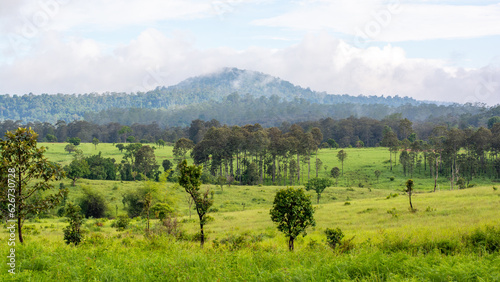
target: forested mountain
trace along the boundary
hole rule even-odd
[[[350,115],[376,117],[367,113],[378,113],[383,110],[387,113],[400,111],[398,107],[411,105],[413,107],[426,104],[407,97],[390,97],[334,95],[316,92],[296,86],[287,81],[258,72],[231,68],[227,68],[216,73],[190,78],[176,85],[168,87],[159,87],[149,92],[125,93],[56,94],[52,95],[46,94],[39,95],[27,94],[21,96],[17,95],[0,95],[0,120],[21,120],[25,122],[35,121],[55,123],[59,120],[69,122],[83,119],[86,113],[91,117],[95,111],[105,116],[111,113],[125,113],[117,109],[133,108],[144,109],[167,110],[170,114],[174,109],[176,115],[187,115],[186,106],[190,110],[189,117],[184,118],[174,117],[178,121],[165,123],[169,125],[187,125],[192,119],[212,114],[209,110],[223,110],[219,107],[232,107],[230,94],[237,93],[247,100],[251,99],[261,103],[273,103],[279,98],[280,106],[299,107],[305,104],[309,105],[298,116],[293,118],[294,122],[306,119],[308,110],[316,114],[313,118],[325,117],[335,111],[334,117],[344,118]],[[470,108],[459,113],[477,114],[477,109]],[[121,123],[129,124],[135,122],[153,122],[152,118],[146,121],[133,120]],[[337,105],[348,104],[341,106],[337,106],[327,111],[325,105]],[[351,108],[344,114],[336,113],[346,107]],[[315,107],[322,107],[321,114],[317,116]],[[363,105],[378,105],[372,109]],[[263,110],[260,105],[253,110]],[[267,107],[274,107],[274,105],[263,105]],[[440,111],[434,113],[443,115]],[[250,116],[247,120],[254,120]],[[422,115],[428,117],[429,113]],[[247,122],[234,122],[238,124]],[[125,110],[128,112],[137,110]],[[168,119],[173,120],[169,115]]]

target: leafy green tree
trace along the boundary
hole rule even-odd
[[[306,228],[309,226],[315,226],[315,221],[313,216],[314,212],[310,196],[305,193],[304,189],[290,187],[288,188],[280,189],[275,196],[272,209],[270,210],[271,220],[279,225],[276,227],[289,238],[288,246],[290,251],[294,251],[294,240],[301,234],[306,235]]]
[[[51,134],[47,134],[46,137],[47,142],[57,142],[57,137],[55,135]]]
[[[141,147],[135,154],[135,163],[134,167],[135,171],[143,174],[150,179],[157,179],[159,173],[158,169],[159,165],[156,164],[156,160],[153,148],[148,145]]]
[[[494,116],[490,118],[489,118],[487,123],[488,129],[490,129],[491,130],[496,123],[500,123],[500,117],[498,116]]]
[[[71,144],[67,144],[64,149],[66,151],[70,154],[73,152],[75,152],[77,150],[75,145]]]
[[[118,132],[118,134],[122,135],[124,140],[128,141],[127,140],[127,135],[130,133],[132,133],[132,129],[130,127],[126,126],[122,126],[122,127]]]
[[[128,136],[126,139],[127,142],[131,143],[135,142],[135,137],[133,136]]]
[[[192,198],[195,205],[196,210],[199,217],[200,231],[200,239],[201,247],[203,247],[205,240],[204,230],[204,226],[207,222],[207,213],[209,209],[213,204],[213,200],[209,198],[209,189],[207,189],[205,193],[201,194],[200,189],[201,183],[200,179],[202,172],[202,167],[194,165],[188,166],[186,160],[183,160],[178,166],[180,174],[179,177],[179,183]]]
[[[381,145],[385,147],[389,148],[390,156],[390,170],[392,171],[393,166],[392,163],[392,153],[398,145],[399,143],[397,136],[388,125],[384,129],[383,134],[383,138],[381,142]]]
[[[71,137],[73,138],[69,138],[68,142],[71,144],[75,145],[73,146],[77,146],[81,143],[81,139],[77,137]]]
[[[100,142],[99,139],[98,140],[95,136],[92,141],[92,143],[95,147],[96,150],[97,146],[99,143]]]
[[[162,161],[162,166],[165,172],[168,172],[168,170],[172,169],[173,165],[171,161],[167,159],[166,159]]]
[[[73,244],[77,245],[83,240],[83,236],[81,228],[83,221],[83,217],[81,213],[81,208],[77,205],[73,205],[72,203],[68,203],[66,210],[66,215],[69,221],[69,225],[63,230],[65,243],[68,244],[74,243]]]
[[[92,190],[85,186],[83,189],[84,196],[80,199],[79,204],[85,217],[87,218],[91,217],[96,218],[100,218],[104,217],[107,210],[107,205],[105,197],[100,193],[96,191]]]
[[[82,178],[90,173],[90,168],[86,160],[84,159],[79,158],[75,158],[70,164],[64,167],[64,169],[66,173],[66,177],[72,180],[72,186],[75,186],[77,179]]]
[[[313,190],[317,193],[317,204],[319,204],[321,194],[325,189],[333,184],[331,180],[327,178],[319,178],[315,177],[317,178],[311,178],[305,185],[306,191]]]
[[[0,189],[0,202],[6,203],[6,205],[0,205],[3,214],[14,216],[10,207],[14,205],[17,212],[19,241],[23,243],[22,231],[23,223],[27,216],[37,214],[48,210],[57,207],[61,201],[68,193],[67,189],[58,189],[57,193],[49,194],[45,192],[55,188],[51,182],[61,180],[64,176],[64,170],[57,164],[48,161],[44,154],[47,148],[43,147],[37,148],[37,142],[38,134],[34,132],[31,128],[18,128],[15,132],[7,131],[4,138],[0,143],[1,160],[0,161],[0,177],[3,187],[8,187],[8,189]],[[39,192],[44,192],[42,197]],[[8,195],[15,195],[15,198]]]
[[[404,192],[407,192],[409,197],[410,210],[413,211],[414,211],[414,209],[412,205],[411,198],[413,190],[414,185],[414,181],[412,179],[408,179],[405,184],[406,186],[406,191]]]
[[[340,175],[340,169],[337,167],[333,167],[330,172],[330,174],[332,178],[336,179],[336,186],[338,182],[338,178]]]
[[[347,152],[343,151],[345,150],[340,150],[337,155],[338,160],[341,162],[342,166],[342,176],[343,174],[343,170],[344,162],[347,158],[348,157]]]
[[[322,159],[316,158],[315,162],[316,174],[316,179],[318,176],[319,171],[322,167],[323,163],[321,160]]]
[[[338,143],[333,139],[331,138],[327,140],[328,145],[329,143],[330,148],[334,148],[335,149],[339,147]]]
[[[118,145],[114,146],[118,148],[121,153],[125,147],[125,145],[121,144],[116,144]]]
[[[180,138],[175,144],[173,149],[173,153],[174,155],[177,159],[181,159],[184,158],[188,151],[189,151],[194,148],[195,145],[194,142],[188,139],[184,138]]]
[[[163,139],[159,139],[157,142],[157,144],[160,148],[160,145],[163,149],[165,147],[166,143]]]

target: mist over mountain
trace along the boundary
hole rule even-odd
[[[351,116],[381,118],[389,114],[403,111],[402,107],[418,107],[422,105],[429,105],[425,111],[417,111],[407,115],[411,118],[421,120],[429,117],[450,114],[450,112],[444,110],[436,111],[436,107],[443,106],[462,109],[455,114],[475,114],[480,107],[472,106],[462,107],[456,104],[429,103],[406,97],[392,97],[336,95],[313,91],[308,88],[302,88],[282,79],[259,72],[234,68],[225,68],[217,72],[190,78],[172,86],[157,88],[148,92],[126,93],[111,92],[106,93],[37,95],[27,94],[21,96],[0,95],[0,120],[21,120],[25,122],[44,122],[55,123],[59,120],[70,122],[74,120],[89,119],[97,123],[110,122],[137,123],[148,123],[156,121],[154,117],[165,120],[164,125],[174,126],[188,124],[193,119],[221,118],[217,111],[244,108],[246,115],[236,117],[237,112],[222,119],[236,120],[240,123],[257,120],[263,122],[267,117],[272,118],[277,112],[283,112],[284,116],[275,120],[303,121],[309,118],[321,118],[325,117],[344,118]],[[259,119],[249,112],[249,108],[260,112]],[[278,106],[287,107],[288,111],[275,109]],[[134,118],[131,112],[142,113]],[[254,104],[253,108],[247,107]]]

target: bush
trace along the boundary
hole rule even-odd
[[[489,226],[484,229],[477,229],[469,235],[465,235],[463,238],[467,245],[474,248],[479,250],[483,250],[489,253],[500,252],[500,230]]]
[[[107,206],[105,198],[103,195],[95,191],[85,188],[83,190],[84,194],[83,198],[81,198],[79,202],[79,206],[81,207],[82,211],[86,218],[92,217],[95,218],[100,218],[104,217],[107,209]]]
[[[130,222],[130,218],[126,215],[122,215],[119,215],[117,219],[112,223],[111,227],[116,228],[117,228],[117,230],[121,231],[127,228]]]
[[[69,219],[69,225],[63,230],[64,236],[64,241],[68,244],[74,243],[72,244],[78,245],[83,239],[81,228],[82,223],[83,219],[81,213],[80,214],[81,209],[78,205],[74,205],[70,203],[66,209],[67,210],[66,214]]]
[[[394,181],[395,179],[394,175],[393,177],[392,175],[389,179],[391,180],[389,181]]]
[[[333,229],[327,228],[325,231],[326,236],[328,245],[333,249],[334,249],[341,244],[341,242],[344,237],[344,235],[341,229],[339,228]]]

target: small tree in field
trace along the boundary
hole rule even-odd
[[[408,193],[409,199],[410,209],[411,211],[415,211],[412,205],[411,198],[413,190],[414,182],[412,179],[408,179],[406,182],[406,192]]]
[[[338,182],[338,178],[340,175],[340,169],[337,167],[333,167],[330,172],[331,178],[332,176],[335,180],[336,178],[336,185]]]
[[[288,246],[290,251],[293,251],[294,247],[294,240],[301,234],[306,235],[305,229],[310,225],[315,226],[315,221],[313,215],[314,211],[310,196],[305,193],[304,189],[291,187],[279,190],[276,194],[270,214],[272,221],[278,224],[277,228],[289,238]]]
[[[22,229],[23,223],[27,216],[37,214],[58,206],[61,201],[68,193],[67,189],[58,189],[53,193],[49,193],[54,187],[52,182],[61,179],[65,176],[63,170],[58,164],[48,161],[44,154],[47,149],[43,147],[37,148],[37,142],[38,134],[34,132],[31,128],[19,128],[13,132],[7,131],[3,141],[0,141],[0,150],[1,154],[0,165],[0,180],[2,189],[0,189],[0,211],[6,216],[14,218],[15,214],[12,207],[15,205],[15,211],[17,211],[18,233],[19,242],[23,244]],[[43,194],[43,198],[38,196]]]
[[[197,212],[199,217],[200,227],[200,239],[201,247],[203,247],[205,239],[204,232],[204,224],[206,224],[208,218],[207,213],[209,209],[213,204],[213,200],[209,198],[209,189],[207,189],[205,193],[202,194],[200,191],[201,182],[200,178],[202,173],[202,167],[194,165],[188,166],[186,160],[184,160],[178,165],[179,171],[179,183],[192,198]]]
[[[311,178],[305,185],[306,191],[313,190],[317,193],[317,204],[319,204],[320,196],[321,198],[321,193],[328,187],[332,185],[332,181],[330,179],[326,178]]]
[[[344,162],[347,158],[347,154],[344,150],[340,150],[337,155],[338,160],[341,162],[342,166],[342,176],[343,174],[343,168]]]
[[[83,217],[81,213],[80,214],[81,208],[77,205],[73,205],[72,203],[68,203],[66,210],[66,215],[69,220],[69,224],[64,230],[64,239],[67,245],[73,243],[77,245],[81,242],[83,238],[81,228],[83,221]]]
[[[98,140],[95,136],[92,141],[92,143],[95,147],[96,150],[98,144],[100,143],[99,138]]]

